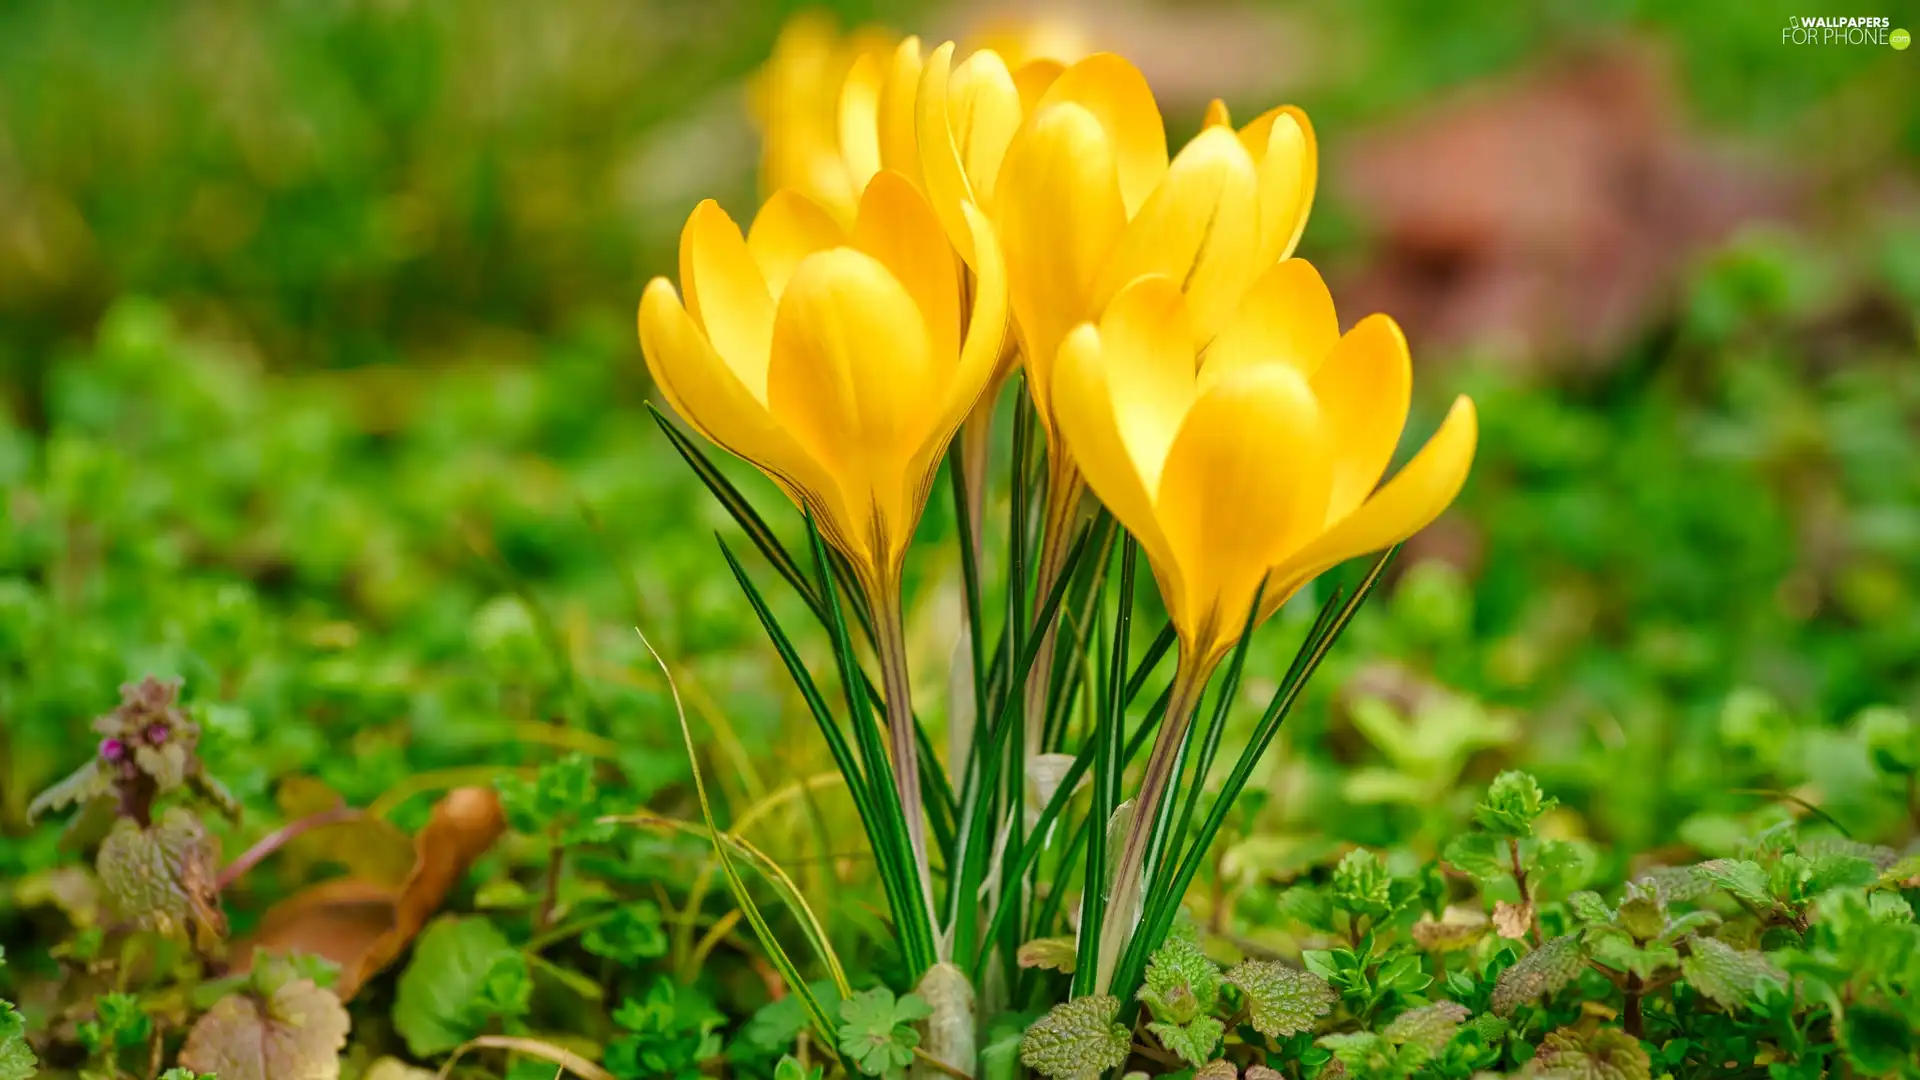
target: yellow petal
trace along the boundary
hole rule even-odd
[[[924,196],[902,175],[887,168],[873,178],[862,197],[853,233],[853,246],[878,260],[913,299],[923,319],[930,342],[929,360],[940,381],[950,378],[960,350],[960,284],[958,268],[940,223]]]
[[[1311,378],[1341,337],[1331,293],[1313,265],[1295,257],[1270,266],[1246,293],[1237,312],[1206,350],[1200,373],[1202,388],[1229,372],[1252,365],[1277,362],[1288,364]]]
[[[764,279],[771,296],[777,300],[798,263],[810,254],[844,244],[847,236],[831,213],[818,202],[796,190],[784,189],[774,193],[760,209],[748,231],[747,246]]]
[[[1138,212],[1168,169],[1168,154],[1163,123],[1150,87],[1136,67],[1118,55],[1103,53],[1090,56],[1068,67],[1054,81],[1041,100],[1039,108],[1068,102],[1080,105],[1094,115],[1110,135],[1118,168],[1119,184],[1128,218]]]
[[[983,50],[974,52],[952,72],[949,102],[949,128],[958,142],[961,158],[974,192],[976,205],[989,204],[1004,154],[1023,117],[1018,90],[1004,61],[994,52]]]
[[[1203,120],[1203,127],[1231,127],[1231,118],[1228,108],[1222,99],[1215,98],[1208,104]]]
[[[964,202],[990,206],[990,195],[1007,147],[1022,120],[1018,92],[1002,60],[990,51],[977,52],[949,73],[953,44],[945,43],[929,57],[922,74],[918,105],[918,133],[923,180],[929,197],[959,254],[971,265],[974,260],[970,229],[959,207]]]
[[[920,173],[916,134],[916,102],[922,65],[920,43],[918,37],[907,37],[895,50],[889,63],[877,102],[878,133],[881,168],[896,171],[918,184]]]
[[[1140,543],[1160,576],[1163,595],[1171,606],[1183,593],[1176,563],[1172,557],[1153,504],[1154,487],[1145,481],[1129,449],[1113,400],[1114,383],[1100,331],[1091,323],[1083,323],[1068,335],[1059,349],[1055,386],[1055,401],[1060,437],[1090,489]]]
[[[937,402],[926,324],[912,296],[878,259],[853,249],[841,248],[811,256],[796,270],[778,307],[768,380],[769,408],[775,419],[840,482],[854,503],[871,490],[891,511],[897,508],[899,480]]]
[[[1471,398],[1458,397],[1437,432],[1395,477],[1347,517],[1279,565],[1272,574],[1275,584],[1262,604],[1267,613],[1276,609],[1306,582],[1347,559],[1387,548],[1406,539],[1435,520],[1456,497],[1471,467],[1477,440],[1477,415]]]
[[[1148,491],[1157,490],[1169,449],[1196,395],[1191,323],[1178,284],[1163,276],[1139,277],[1118,294],[1101,317],[1100,331],[1114,416],[1134,466]]]
[[[1397,325],[1386,315],[1370,315],[1339,340],[1311,381],[1333,448],[1333,487],[1329,499],[1327,525],[1342,520],[1372,493],[1390,463],[1405,424],[1411,398],[1411,369],[1407,341]]]
[[[1280,556],[1320,531],[1328,486],[1326,440],[1313,394],[1300,374],[1282,364],[1243,369],[1218,382],[1195,402],[1171,448],[1156,500],[1156,512],[1186,581],[1184,643],[1204,656],[1212,655],[1238,635],[1261,579]]]
[[[1004,262],[990,222],[971,204],[961,204],[977,255],[972,308],[960,356],[944,394],[942,413],[930,427],[910,467],[909,474],[919,477],[916,502],[922,502],[948,444],[960,425],[998,382],[998,370],[1006,334],[1008,311]]]
[[[760,271],[736,223],[711,199],[699,203],[683,228],[680,251],[681,281],[686,297],[686,308],[717,352],[756,399],[766,401],[766,369],[774,315],[773,302]]]
[[[637,321],[643,353],[654,381],[675,411],[700,433],[732,453],[760,467],[798,501],[811,497],[817,509],[842,513],[836,487],[814,459],[777,424],[764,404],[756,399],[719,358],[681,304],[670,282],[658,277],[645,290]]]
[[[842,89],[839,105],[839,135],[840,153],[845,162],[851,189],[855,197],[882,165],[881,146],[880,101],[888,67],[882,57],[868,54],[858,57],[849,71]]]
[[[1057,59],[1037,58],[1018,65],[1012,73],[1017,88],[1023,113],[1030,113],[1035,110],[1046,93],[1066,69],[1066,65]]]
[[[1095,315],[1090,294],[1095,276],[1126,222],[1110,139],[1093,114],[1076,104],[1047,106],[1028,120],[1010,146],[1001,170],[993,215],[1006,261],[1010,302],[1021,336],[1032,391],[1043,422],[1052,427],[1046,392],[1053,352],[1070,327]]]
[[[1209,127],[1188,144],[1174,160],[1163,181],[1127,227],[1103,269],[1094,300],[1098,307],[1129,281],[1146,274],[1162,274],[1179,283],[1188,296],[1190,314],[1199,337],[1191,345],[1199,348],[1226,320],[1259,270],[1256,264],[1259,201],[1258,178],[1252,161],[1230,128]]]
[[[1290,256],[1297,246],[1309,216],[1317,185],[1317,146],[1307,114],[1293,106],[1282,106],[1266,113],[1239,131],[1240,139],[1259,166],[1261,191],[1260,259],[1263,266]]]

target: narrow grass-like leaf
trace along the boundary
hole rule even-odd
[[[829,615],[829,627],[854,729],[863,749],[869,790],[881,828],[870,835],[883,875],[892,879],[893,912],[909,964],[917,976],[939,960],[931,914],[931,898],[924,893],[910,836],[907,813],[923,812],[923,807],[904,807],[866,682],[854,652],[831,573],[825,541],[809,514],[806,524],[820,590]]]
[[[1135,585],[1137,541],[1129,532],[1122,546],[1119,597],[1102,701],[1091,737],[1094,775],[1092,801],[1088,811],[1088,822],[1107,822],[1118,805],[1120,772],[1116,765],[1122,751],[1121,743],[1124,726],[1124,692]],[[1107,842],[1104,828],[1086,828],[1089,838],[1082,902],[1078,953],[1073,985],[1073,997],[1091,993],[1095,976],[1094,956],[1101,935],[1108,868]],[[1043,919],[1037,925],[1043,927],[1049,923]]]
[[[1251,605],[1241,634],[1216,693],[1213,709],[1204,733],[1178,817],[1167,834],[1161,840],[1162,845],[1170,843],[1174,852],[1180,851],[1199,801],[1226,725],[1226,719],[1239,685],[1268,582],[1263,578]],[[1163,866],[1163,856],[1157,850],[1153,865]],[[1159,873],[1153,879],[1155,889],[1165,880]]]
[[[730,890],[768,956],[790,990],[799,997],[825,1048],[832,1054],[836,1038],[835,1029],[824,1008],[777,939],[744,883],[713,816],[695,746],[677,686],[669,667],[636,625],[636,632],[667,680],[690,765],[703,820],[712,839]]]
[[[865,829],[871,836],[875,828],[874,812],[867,780],[845,736],[796,650],[745,570],[723,538],[717,538],[724,558],[799,691],[829,748],[830,753],[843,776]]]
[[[1397,551],[1397,547],[1384,551],[1344,603],[1337,591],[1329,598],[1257,725],[1252,740],[1242,749],[1198,833],[1167,885],[1148,898],[1147,913],[1118,966],[1114,988],[1128,994],[1138,983],[1148,956],[1166,937],[1185,894],[1238,797],[1298,697],[1326,655],[1382,577]]]

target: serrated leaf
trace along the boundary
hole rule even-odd
[[[38,1060],[25,1039],[25,1020],[8,1002],[0,1001],[0,1080],[31,1080],[38,1072]]]
[[[1689,954],[1681,963],[1686,980],[1699,993],[1727,1009],[1752,1005],[1764,983],[1784,985],[1787,977],[1762,953],[1737,949],[1726,943],[1713,938],[1694,938],[1689,943]]]
[[[1207,958],[1196,943],[1180,937],[1170,937],[1151,957],[1137,998],[1151,1009],[1156,1020],[1176,1025],[1186,1024],[1198,1016],[1211,1012],[1218,1000],[1221,978],[1219,967]]]
[[[1058,971],[1065,974],[1071,974],[1075,971],[1077,959],[1077,944],[1073,937],[1053,937],[1032,940],[1021,945],[1016,955],[1018,966],[1024,969],[1034,968]]]
[[[1514,904],[1504,900],[1496,901],[1492,924],[1501,937],[1518,940],[1526,938],[1534,924],[1535,910],[1532,904]]]
[[[1276,961],[1249,960],[1227,972],[1226,981],[1246,995],[1250,1025],[1268,1037],[1283,1038],[1314,1029],[1318,1019],[1330,1014],[1339,997],[1327,981],[1318,975],[1289,967]]]
[[[1508,1020],[1490,1013],[1485,1013],[1474,1018],[1468,1026],[1479,1036],[1484,1043],[1491,1045],[1505,1037],[1512,1025]]]
[[[61,780],[41,792],[29,803],[26,819],[30,825],[46,814],[61,811],[111,794],[113,787],[111,773],[95,757]]]
[[[209,836],[197,817],[183,808],[173,807],[146,829],[130,818],[119,819],[97,852],[96,867],[103,890],[120,915],[139,926],[169,935],[181,935],[191,926],[215,938],[225,936],[227,926],[216,886],[219,858],[218,841]]]
[[[1667,925],[1666,912],[1656,899],[1646,896],[1630,896],[1620,904],[1615,916],[1615,924],[1638,941],[1648,941],[1660,937]]]
[[[526,960],[486,918],[444,916],[433,921],[417,941],[412,958],[399,978],[393,1013],[394,1024],[415,1057],[429,1057],[452,1050],[479,1033],[493,1016],[525,1008],[519,993],[528,976]]]
[[[1448,842],[1443,852],[1443,860],[1461,872],[1484,882],[1511,877],[1508,854],[1503,843],[1489,832],[1470,832],[1457,835]]]
[[[1496,1015],[1506,1017],[1521,1005],[1535,1003],[1557,992],[1578,976],[1586,963],[1580,934],[1570,934],[1549,940],[1500,973],[1491,997],[1491,1006]]]
[[[1366,1032],[1328,1034],[1316,1040],[1316,1045],[1332,1051],[1338,1064],[1342,1064],[1349,1070],[1368,1076],[1387,1067],[1390,1062],[1389,1044],[1377,1034]],[[1331,1074],[1330,1070],[1321,1074],[1323,1079]]]
[[[1428,1056],[1438,1053],[1451,1040],[1461,1024],[1471,1016],[1470,1010],[1457,1002],[1442,1001],[1401,1013],[1381,1033],[1386,1040],[1396,1044],[1418,1048]]]
[[[345,1009],[334,994],[304,979],[288,981],[264,997],[252,993],[234,994],[220,1000],[194,1024],[178,1060],[197,1072],[213,1073],[223,1080],[336,1080],[340,1074],[339,1052],[344,1048],[351,1022]]]
[[[1475,819],[1485,828],[1498,835],[1523,838],[1532,836],[1534,821],[1558,805],[1557,800],[1545,795],[1532,775],[1516,770],[1509,770],[1498,775],[1489,787],[1487,795],[1474,809]]]
[[[1108,994],[1078,998],[1055,1007],[1029,1028],[1021,1042],[1021,1063],[1053,1080],[1097,1080],[1104,1072],[1123,1066],[1129,1054],[1130,1038],[1127,1029],[1114,1022],[1122,1003]]]
[[[1183,1025],[1160,1022],[1149,1023],[1149,1029],[1167,1049],[1192,1065],[1199,1066],[1209,1061],[1224,1032],[1224,1024],[1214,1017],[1201,1015]]]
[[[1335,867],[1331,884],[1331,897],[1336,904],[1354,913],[1380,917],[1392,912],[1392,878],[1378,854],[1364,849],[1355,849],[1347,853]]]
[[[1410,934],[1421,949],[1432,952],[1455,952],[1468,948],[1484,936],[1489,926],[1489,920],[1483,913],[1460,907],[1448,907],[1438,921],[1425,915],[1411,927]]]
[[[1717,886],[1710,878],[1699,873],[1696,867],[1663,867],[1648,871],[1628,886],[1644,893],[1649,893],[1662,904],[1668,904],[1693,901],[1712,893]]]
[[[1638,1040],[1618,1029],[1601,1027],[1586,1036],[1571,1028],[1553,1032],[1544,1039],[1534,1060],[1535,1071],[1540,1080],[1651,1080],[1651,1060]]]
[[[1193,1080],[1241,1080],[1240,1072],[1231,1061],[1223,1058],[1208,1063],[1195,1071]],[[1267,1074],[1271,1074],[1272,1080],[1279,1080],[1279,1074],[1257,1065],[1248,1070],[1247,1076],[1252,1079],[1256,1068]]]
[[[1814,895],[1836,888],[1864,887],[1877,883],[1881,869],[1871,859],[1853,854],[1828,854],[1813,857],[1810,875],[1806,884],[1806,894]]]
[[[1670,918],[1661,936],[1663,940],[1670,942],[1676,941],[1683,937],[1701,934],[1720,925],[1723,921],[1718,914],[1710,911],[1699,910],[1689,912]]]
[[[1589,891],[1574,892],[1567,899],[1568,908],[1581,922],[1602,924],[1612,922],[1614,912],[1597,893]]]
[[[1678,966],[1680,958],[1674,946],[1663,942],[1652,942],[1642,945],[1618,932],[1590,935],[1587,946],[1589,954],[1594,960],[1618,971],[1635,973],[1646,979]]]
[[[1773,901],[1769,888],[1767,871],[1758,864],[1749,860],[1717,859],[1701,863],[1692,868],[1697,877],[1739,898],[1764,907],[1772,907]]]
[[[912,994],[897,999],[891,990],[880,987],[857,993],[841,1003],[838,1042],[841,1052],[849,1056],[861,1072],[870,1076],[898,1076],[912,1062],[914,1049],[920,1044],[920,1032],[911,1025],[932,1014],[926,1000]]]

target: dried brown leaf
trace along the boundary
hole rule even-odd
[[[489,788],[462,788],[449,792],[434,809],[428,823],[414,839],[415,861],[411,872],[399,887],[355,879],[338,880],[310,888],[267,911],[259,931],[242,952],[244,966],[256,950],[272,953],[307,952],[323,956],[341,966],[341,975],[335,989],[343,1001],[351,998],[365,982],[391,963],[417,935],[473,863],[492,846],[506,826],[497,795]]]

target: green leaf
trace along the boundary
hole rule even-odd
[[[1693,867],[1693,873],[1699,878],[1749,903],[1770,909],[1774,902],[1770,891],[1767,872],[1757,863],[1745,860],[1718,859],[1701,863]]]
[[[1638,1040],[1615,1028],[1598,1028],[1590,1034],[1582,1034],[1576,1029],[1568,1028],[1553,1032],[1544,1039],[1534,1060],[1536,1073],[1541,1080],[1651,1080],[1652,1070],[1649,1056]]]
[[[702,1064],[720,1054],[723,1043],[716,1029],[725,1019],[694,992],[681,993],[672,980],[664,977],[654,980],[643,999],[626,998],[612,1018],[627,1033],[608,1044],[605,1060],[608,1069],[623,1080],[649,1080],[666,1077],[676,1080],[695,1080],[702,1075]]]
[[[841,1004],[838,1032],[838,1046],[864,1075],[894,1077],[902,1075],[920,1041],[920,1034],[913,1024],[931,1015],[931,1009],[923,999],[910,994],[896,1000],[892,991],[883,987],[856,993]]]
[[[1695,937],[1688,942],[1689,955],[1682,960],[1682,969],[1689,984],[1702,995],[1726,1008],[1745,1007],[1754,1002],[1763,984],[1785,985],[1786,977],[1763,953],[1737,949],[1715,938]]]
[[[25,1020],[8,1002],[0,1001],[0,1080],[30,1080],[38,1073],[38,1060],[25,1039]]]
[[[1588,891],[1581,891],[1570,895],[1567,899],[1568,908],[1576,918],[1583,922],[1599,924],[1611,923],[1615,913],[1598,894]]]
[[[1576,933],[1549,940],[1500,973],[1491,997],[1491,1007],[1496,1015],[1507,1017],[1520,1005],[1533,1004],[1557,992],[1578,976],[1587,964],[1580,935]]]
[[[648,959],[656,959],[666,954],[669,944],[658,905],[652,900],[642,900],[619,909],[605,922],[591,928],[582,935],[581,944],[588,953],[626,964]]]
[[[1912,1025],[1896,1011],[1878,1006],[1859,1004],[1847,1008],[1838,1025],[1838,1041],[1852,1064],[1867,1076],[1894,1076],[1911,1064],[1915,1051],[1916,1036]]]
[[[1836,888],[1867,887],[1879,881],[1881,870],[1871,859],[1851,854],[1832,854],[1814,857],[1805,887],[1806,894],[1815,895]]]
[[[1201,1066],[1210,1060],[1224,1033],[1224,1024],[1213,1016],[1200,1015],[1184,1024],[1153,1022],[1147,1027],[1161,1042],[1164,1047],[1192,1065]]]
[[[153,1023],[142,1007],[138,998],[127,993],[109,993],[96,998],[95,1017],[78,1025],[77,1033],[83,1046],[93,1055],[106,1054],[143,1045],[149,1040]]]
[[[1667,926],[1667,916],[1662,906],[1655,899],[1645,896],[1629,896],[1619,907],[1614,921],[1617,926],[1638,941],[1649,941],[1660,937]]]
[[[774,1068],[774,1080],[822,1080],[824,1070],[822,1066],[807,1067],[790,1055],[783,1055]]]
[[[1462,1023],[1470,1017],[1470,1010],[1456,1002],[1442,1001],[1401,1013],[1380,1033],[1386,1040],[1396,1044],[1418,1048],[1426,1058],[1436,1054],[1450,1042]]]
[[[450,1051],[475,1036],[495,1017],[525,1014],[531,989],[527,961],[487,918],[442,916],[430,923],[415,945],[413,957],[399,978],[392,1016],[394,1024],[415,1057],[429,1057]]]
[[[1656,941],[1643,944],[1638,943],[1619,931],[1589,934],[1587,945],[1588,953],[1594,960],[1618,971],[1635,973],[1646,979],[1679,966],[1680,958],[1675,947],[1668,943]]]
[[[1866,708],[1852,721],[1866,745],[1876,767],[1891,775],[1906,776],[1920,772],[1920,726],[1904,711],[1884,706]]]
[[[1276,961],[1248,960],[1227,972],[1226,980],[1246,996],[1250,1024],[1259,1032],[1270,1037],[1283,1038],[1312,1030],[1319,1019],[1328,1015],[1338,1000],[1338,995],[1323,977],[1309,972],[1289,967]]]
[[[1217,1003],[1221,982],[1220,969],[1192,942],[1184,938],[1171,937],[1153,954],[1137,997],[1151,1009],[1156,1020],[1175,1025],[1185,1025],[1201,1015],[1210,1013]]]
[[[1335,904],[1357,915],[1366,915],[1379,918],[1393,911],[1391,876],[1377,853],[1362,849],[1356,849],[1347,853],[1335,868],[1331,885],[1331,897]]]
[[[1114,1022],[1120,1009],[1120,1000],[1108,995],[1085,996],[1056,1006],[1028,1029],[1022,1040],[1020,1060],[1024,1065],[1054,1080],[1097,1080],[1104,1072],[1122,1066],[1129,1056],[1130,1038],[1127,1029]]]
[[[1535,821],[1558,805],[1557,800],[1546,795],[1533,777],[1525,772],[1511,770],[1498,775],[1490,786],[1487,795],[1474,809],[1475,819],[1485,828],[1498,836],[1523,838],[1533,836]]]
[[[1493,835],[1485,832],[1470,832],[1456,835],[1446,845],[1443,852],[1443,860],[1461,872],[1484,882],[1511,878],[1511,867],[1506,845]]]
[[[181,1064],[197,1072],[212,1073],[224,1080],[333,1080],[339,1076],[339,1054],[345,1045],[351,1022],[337,995],[304,979],[292,979],[265,994],[252,992],[233,994],[223,998],[195,1022],[178,1057]]]
[[[1381,1075],[1392,1063],[1391,1047],[1380,1035],[1368,1032],[1328,1034],[1316,1040],[1316,1045],[1331,1051],[1336,1059],[1345,1066],[1348,1072],[1366,1076]]]
[[[1040,969],[1053,970],[1068,974],[1074,973],[1077,962],[1077,943],[1073,937],[1053,937],[1032,940],[1021,945],[1017,953],[1017,964],[1024,969]]]

